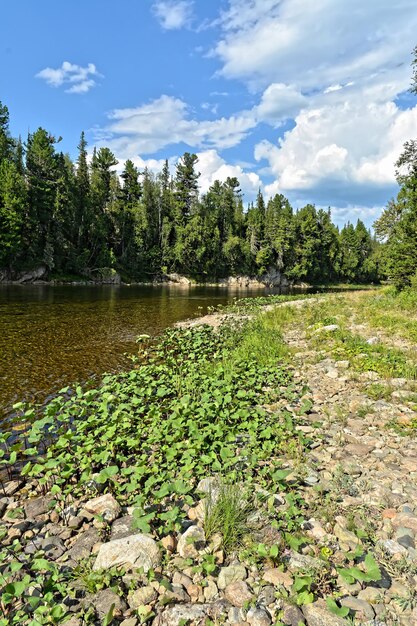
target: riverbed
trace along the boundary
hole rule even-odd
[[[113,372],[129,365],[128,355],[136,351],[135,339],[140,334],[156,335],[178,321],[206,313],[209,307],[230,302],[233,298],[264,294],[266,290],[233,290],[222,287],[134,286],[66,286],[38,285],[34,286],[4,285],[0,287],[0,419],[9,413],[13,403],[21,400],[43,402],[64,386],[99,379],[104,372]]]

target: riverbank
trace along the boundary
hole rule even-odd
[[[156,343],[144,337],[132,371],[104,378],[102,388],[55,399],[29,435],[29,458],[48,447],[46,455],[35,457],[18,478],[5,484],[6,495],[0,502],[3,526],[2,575],[10,586],[2,592],[4,623],[27,623],[35,617],[41,623],[123,623],[127,626],[148,622],[159,626],[185,624],[317,624],[335,626],[348,623],[349,614],[356,624],[413,624],[417,577],[415,539],[417,528],[416,496],[417,458],[415,450],[417,356],[411,339],[417,331],[411,303],[387,293],[358,292],[341,296],[276,297],[239,302],[228,309],[169,331]]]

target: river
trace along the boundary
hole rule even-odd
[[[236,296],[262,295],[265,291],[247,290],[232,291],[225,288],[205,287],[195,287],[95,286],[34,286],[2,285],[0,289],[0,418],[8,414],[13,403],[21,400],[42,402],[64,386],[97,378],[105,372],[114,371],[128,366],[129,361],[125,354],[133,354],[136,348],[135,337],[144,333],[154,335],[178,321],[206,312],[209,306],[228,303]]]

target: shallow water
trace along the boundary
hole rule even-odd
[[[139,334],[146,333],[154,335],[178,321],[206,312],[209,306],[230,302],[233,298],[264,294],[265,290],[245,290],[233,291],[225,288],[205,287],[195,287],[93,286],[34,286],[2,285],[0,289],[0,416],[8,413],[13,403],[22,400],[34,400],[41,402],[66,385],[89,380],[108,371],[115,371],[130,364],[126,354],[133,354],[136,348],[135,339]]]

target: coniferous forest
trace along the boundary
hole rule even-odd
[[[236,275],[261,276],[268,272],[278,271],[289,280],[313,283],[346,282],[374,282],[387,275],[399,286],[407,286],[416,270],[417,246],[417,141],[408,141],[397,164],[400,192],[396,201],[392,200],[376,224],[374,237],[359,219],[355,225],[348,223],[340,230],[332,223],[330,210],[318,209],[310,203],[295,212],[287,199],[280,193],[266,201],[260,190],[255,201],[246,207],[237,177],[214,182],[204,195],[199,192],[198,156],[186,152],[171,173],[167,160],[157,176],[147,169],[141,171],[128,159],[120,176],[113,170],[118,162],[108,147],[95,148],[89,160],[85,135],[81,133],[76,162],[59,150],[59,141],[43,128],[29,134],[26,141],[13,138],[9,131],[9,112],[7,106],[0,104],[0,266],[3,276],[12,277],[19,272],[43,266],[50,277],[92,276],[103,268],[115,270],[126,280],[148,281],[174,271],[203,282]]]

